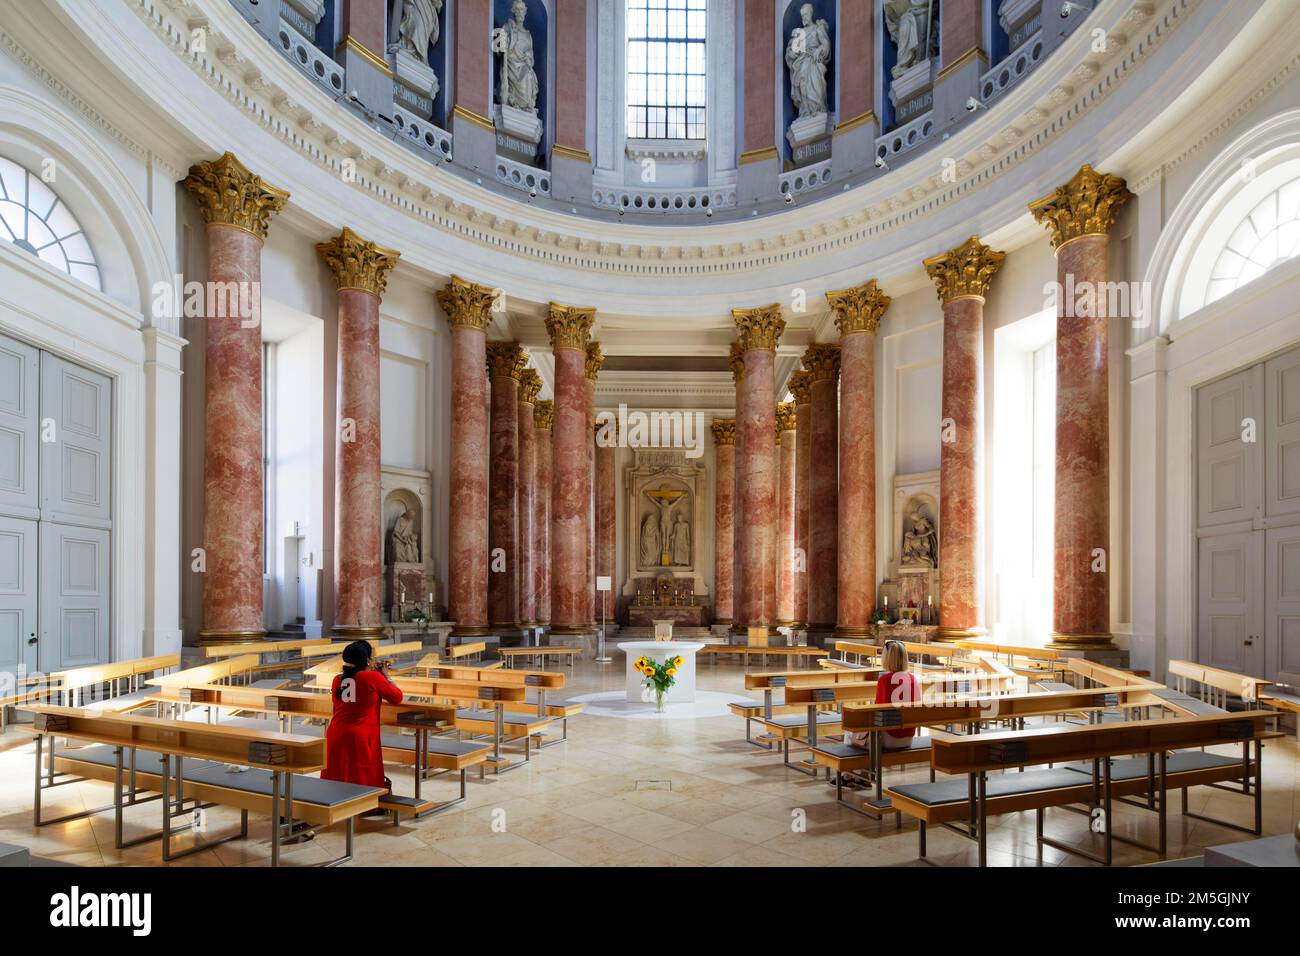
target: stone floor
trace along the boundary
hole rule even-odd
[[[359,820],[355,862],[362,865],[427,866],[511,865],[718,866],[917,865],[915,823],[876,822],[836,805],[831,786],[782,766],[779,753],[760,750],[743,742],[743,720],[732,716],[682,719],[626,719],[585,715],[570,721],[569,742],[544,749],[527,767],[482,781],[472,774],[466,803],[451,811],[395,827],[383,820]],[[0,742],[0,842],[29,845],[34,855],[81,865],[157,865],[161,859],[158,842],[114,850],[112,813],[36,829],[31,824],[33,744],[22,725],[12,725]],[[1292,735],[1266,744],[1264,762],[1264,834],[1289,833],[1300,813],[1300,748]],[[995,817],[988,834],[990,865],[1096,865],[1080,857],[1035,845],[1033,813]],[[269,820],[250,817],[251,839],[225,844],[178,861],[176,866],[266,865],[269,861]],[[1197,855],[1202,847],[1248,839],[1245,833],[1169,814],[1169,859]],[[616,651],[614,664],[576,663],[564,696],[611,691],[624,686],[623,661]],[[50,790],[44,803],[49,817],[110,802],[110,786],[87,781]],[[1191,792],[1192,810],[1249,823],[1249,799],[1201,787]],[[341,854],[343,831],[337,827],[284,851],[283,863],[305,865]],[[940,828],[929,835],[930,859],[949,866],[975,863],[975,844]],[[700,667],[698,687],[743,696],[740,664],[724,663]],[[1058,839],[1088,843],[1088,821],[1082,815],[1051,810],[1047,831]],[[1154,815],[1121,805],[1116,812],[1117,833],[1155,841]],[[159,827],[157,802],[128,810],[126,836]],[[1155,862],[1155,854],[1115,843],[1117,865]],[[209,836],[238,821],[236,812],[209,810]],[[424,792],[436,799],[454,796],[455,784],[446,776],[429,782]],[[391,770],[398,792],[411,793],[410,773],[396,766]],[[924,779],[924,769],[890,774],[888,780]]]

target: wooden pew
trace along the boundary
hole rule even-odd
[[[412,766],[415,781],[413,799],[391,795],[381,801],[381,808],[391,810],[396,825],[400,813],[409,813],[417,818],[441,812],[466,799],[466,771],[487,761],[489,745],[440,738],[430,739],[430,731],[440,731],[454,726],[456,707],[450,704],[405,700],[401,704],[380,703],[380,725],[399,731],[381,735],[382,756],[386,761]],[[266,714],[277,718],[283,731],[318,736],[324,733],[324,724],[332,718],[334,702],[328,695],[314,692],[210,685],[188,688],[166,688],[153,695],[153,699],[169,705],[177,718],[182,707],[204,707],[211,723],[215,709]],[[436,804],[421,797],[421,781],[444,773],[460,773],[460,797]],[[320,725],[304,724],[295,729],[292,720],[319,721]],[[402,729],[413,731],[409,737],[399,733]],[[238,721],[226,720],[224,725],[238,725]]]
[[[547,656],[567,660],[570,669],[574,668],[574,660],[582,655],[582,648],[571,646],[553,646],[530,646],[498,648],[497,653],[505,662],[506,667],[511,668],[518,659],[530,659],[544,667]]]
[[[1194,692],[1206,702],[1227,710],[1229,697],[1237,698],[1248,704],[1256,703],[1271,681],[1240,674],[1185,660],[1169,660],[1166,672],[1173,677],[1172,686],[1179,691]]]
[[[375,645],[375,651],[372,659],[392,661],[400,657],[420,653],[425,649],[421,640],[396,643]],[[340,653],[304,669],[304,676],[313,677],[330,677],[341,672],[345,664]],[[308,648],[305,650],[316,650],[316,648]]]
[[[5,731],[7,708],[32,703],[90,707],[104,711],[124,713],[147,706],[138,689],[143,679],[151,674],[167,671],[180,665],[179,654],[170,654],[131,659],[36,675],[24,682],[23,689],[0,700],[0,735]],[[97,689],[104,692],[97,698],[91,693]]]
[[[522,686],[536,689],[536,701],[504,701],[504,710],[508,713],[534,713],[539,717],[556,718],[562,720],[562,736],[548,740],[543,732],[534,734],[533,744],[540,749],[567,741],[567,719],[580,713],[585,709],[583,704],[564,701],[548,700],[548,692],[562,690],[567,682],[562,672],[516,669],[496,670],[475,666],[445,664],[424,668],[424,676],[455,680],[486,682],[498,686]]]
[[[987,816],[1035,809],[1038,842],[1109,865],[1113,858],[1113,840],[1120,839],[1164,855],[1166,847],[1166,816],[1169,788],[1183,789],[1183,815],[1260,834],[1262,822],[1261,760],[1267,710],[1197,717],[1147,720],[1080,726],[1059,724],[1027,730],[935,739],[931,745],[932,767],[943,774],[967,776],[967,780],[895,785],[887,790],[893,809],[919,820],[919,855],[925,859],[925,827],[938,823],[978,843],[980,866],[987,863]],[[1187,811],[1187,787],[1242,779],[1241,793],[1254,796],[1254,828],[1247,828]],[[1044,810],[1079,803],[1102,810],[1104,854],[1052,840],[1043,834]],[[1159,819],[1158,845],[1151,847],[1113,835],[1113,799],[1142,794],[1146,801],[1128,804],[1157,812]],[[1193,749],[1238,742],[1242,748],[1241,758],[1198,752]],[[1024,769],[1023,773],[988,775],[994,771]],[[1024,770],[1046,764],[1065,764],[1051,769]]]
[[[744,667],[748,667],[750,655],[760,655],[765,660],[768,655],[782,657],[789,660],[802,659],[813,659],[827,656],[829,652],[821,648],[798,645],[794,646],[761,646],[712,644],[701,648],[697,653],[697,658],[702,657],[711,658],[715,664],[718,658],[725,655],[742,655]]]
[[[180,687],[221,682],[233,682],[237,679],[244,678],[259,662],[257,655],[241,655],[170,673],[146,680],[146,684],[157,687]]]
[[[272,820],[272,866],[279,866],[281,843],[296,833],[295,820],[315,827],[346,823],[346,853],[324,865],[338,865],[351,859],[355,817],[379,806],[383,789],[319,780],[304,775],[323,769],[326,743],[322,737],[287,734],[268,729],[201,724],[134,715],[98,714],[75,708],[36,705],[28,708],[35,714],[36,745],[34,822],[37,827],[109,810],[107,806],[50,820],[41,820],[41,792],[72,780],[54,782],[55,773],[114,783],[115,845],[122,848],[162,837],[162,859],[167,862],[247,835],[248,811],[268,812]],[[174,829],[172,819],[192,800],[191,813],[215,804],[241,810],[240,832],[174,852],[170,846]],[[128,842],[123,839],[123,808],[127,797],[135,804],[143,791],[161,792],[162,831]],[[55,749],[58,735],[104,746],[60,753]],[[130,755],[130,793],[122,792],[128,751]],[[45,739],[49,737],[49,761],[43,773],[42,752]],[[251,768],[243,773],[228,773],[229,764]]]
[[[873,680],[880,669],[863,668],[843,671],[804,670],[780,672],[757,672],[744,674],[745,690],[762,690],[764,697],[762,703],[755,701],[733,701],[727,704],[731,713],[745,719],[745,740],[752,745],[769,750],[782,739],[777,735],[765,734],[756,739],[752,736],[751,722],[757,720],[770,720],[774,717],[803,713],[807,709],[801,705],[773,704],[773,691],[803,684],[821,685],[829,681],[855,682]],[[833,703],[818,708],[824,710],[835,710]]]
[[[975,655],[985,654],[995,659],[1001,657],[1004,663],[1016,673],[1031,680],[1051,679],[1061,681],[1067,670],[1063,653],[1053,648],[1005,644],[980,640],[954,641],[954,646]]]
[[[312,638],[308,639],[298,639],[254,642],[226,645],[214,645],[203,648],[204,658],[221,658],[246,654],[255,654],[259,655],[300,651],[309,648],[331,646],[332,642],[329,638]]]
[[[455,644],[448,644],[446,648],[447,656],[453,660],[457,660],[468,657],[479,658],[485,653],[487,645],[485,641],[472,641]]]

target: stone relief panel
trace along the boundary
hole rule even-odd
[[[692,578],[696,595],[705,592],[700,543],[707,519],[705,515],[706,471],[702,464],[686,457],[684,450],[640,448],[634,450],[634,461],[624,471],[624,489],[627,503],[627,552],[625,565],[630,571],[622,589],[625,596],[634,593],[636,578],[659,577]]]

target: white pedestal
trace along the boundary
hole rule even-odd
[[[828,113],[823,112],[798,119],[792,121],[787,131],[786,137],[792,149],[829,135],[834,131]]]
[[[683,660],[676,676],[676,682],[667,692],[664,698],[666,703],[693,702],[695,698],[695,662],[696,652],[704,647],[704,643],[644,641],[619,643],[618,647],[626,656],[626,694],[628,702],[644,702],[648,696],[649,702],[654,703],[654,691],[644,686],[644,676],[634,668],[635,661],[643,655],[657,661],[661,662],[672,656],[680,656]]]

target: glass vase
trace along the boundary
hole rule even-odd
[[[665,709],[665,703],[664,698],[665,694],[665,690],[657,687],[655,691],[655,705],[656,713],[663,713]]]

